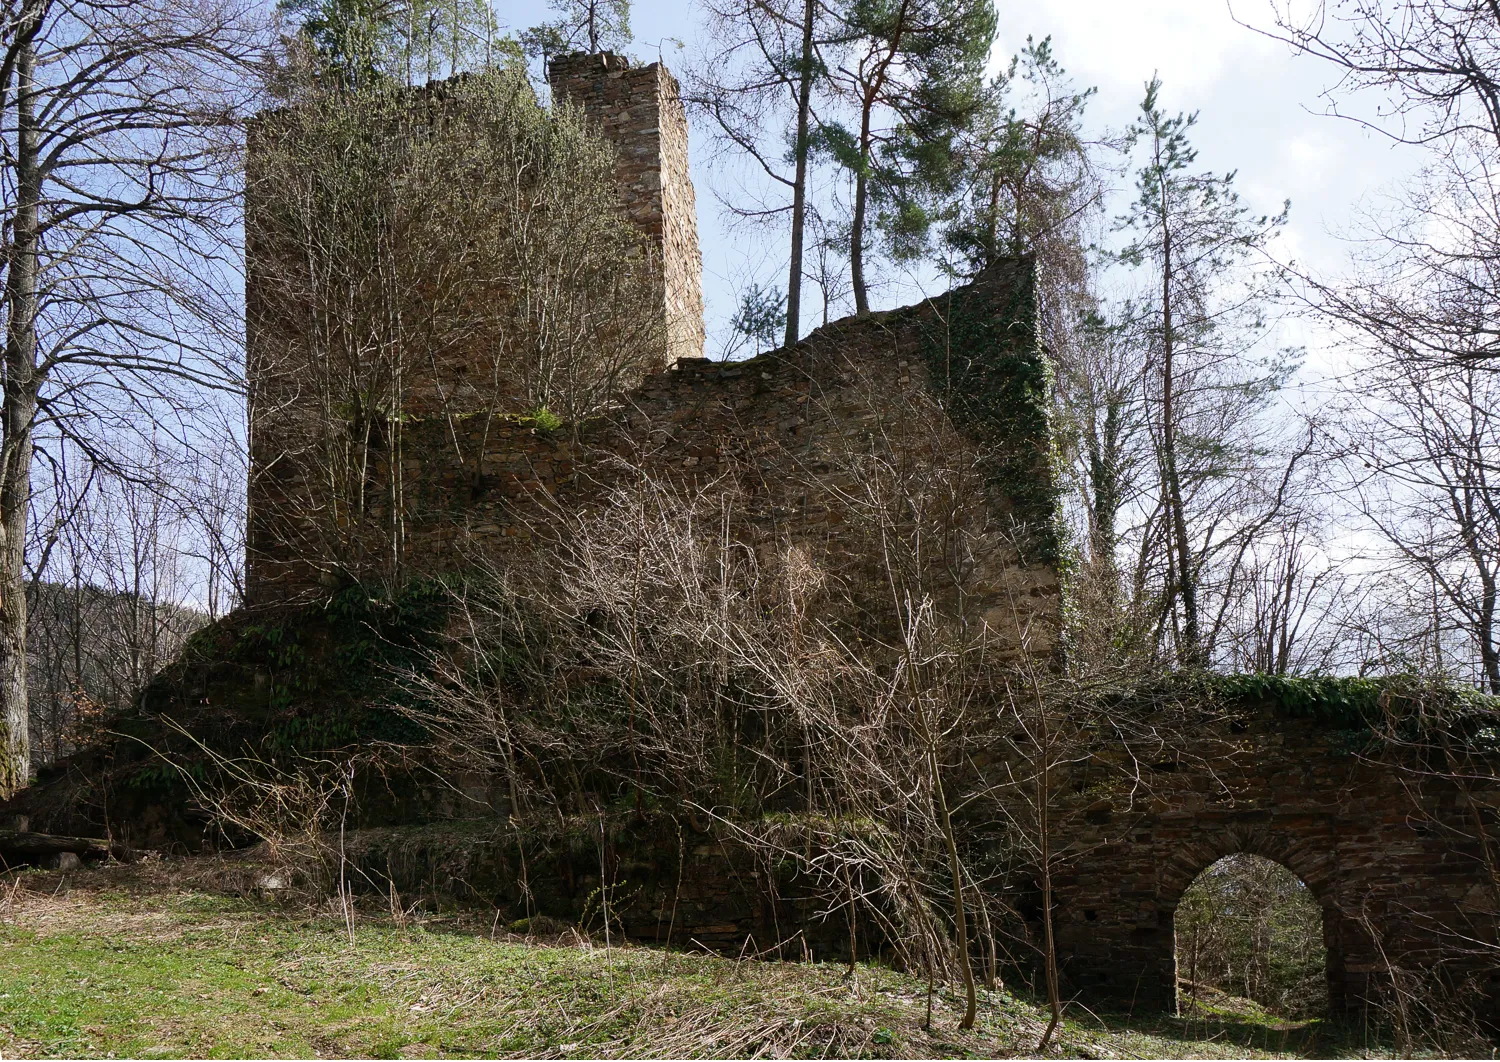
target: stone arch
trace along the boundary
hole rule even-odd
[[[1133,1001],[1173,1011],[1177,1004],[1177,980],[1175,914],[1183,894],[1202,872],[1225,856],[1244,853],[1266,858],[1286,868],[1306,884],[1323,912],[1323,936],[1327,959],[1327,981],[1331,1011],[1343,1009],[1360,986],[1349,984],[1349,955],[1358,928],[1340,910],[1339,840],[1331,823],[1318,815],[1302,815],[1293,819],[1256,811],[1238,814],[1209,813],[1187,816],[1153,832],[1153,856],[1149,882],[1140,883],[1150,895],[1129,935],[1128,966],[1136,968],[1128,994]]]
[[[1304,884],[1322,913],[1321,932],[1325,953],[1324,975],[1331,1010],[1342,1006],[1347,993],[1343,934],[1336,931],[1342,924],[1340,912],[1332,900],[1335,889],[1332,866],[1332,841],[1321,853],[1303,839],[1275,834],[1263,829],[1230,830],[1219,844],[1198,843],[1165,862],[1163,877],[1163,909],[1174,931],[1167,938],[1172,946],[1170,983],[1175,1009],[1181,1010],[1180,970],[1178,966],[1177,911],[1186,892],[1198,878],[1219,862],[1233,855],[1250,855],[1273,863],[1294,875]],[[1298,867],[1308,867],[1307,874]]]
[[[1151,787],[1144,799],[1132,789],[1105,796],[1084,786],[1058,811],[1059,840],[1074,854],[1054,880],[1054,928],[1062,972],[1071,994],[1135,1012],[1176,1006],[1175,916],[1180,897],[1200,872],[1223,856],[1243,852],[1274,860],[1305,881],[1323,911],[1330,1011],[1353,1014],[1379,1003],[1392,968],[1453,980],[1485,978],[1485,991],[1500,1009],[1500,979],[1468,941],[1500,939],[1496,912],[1479,910],[1470,895],[1489,880],[1485,852],[1475,838],[1470,809],[1455,788],[1415,761],[1367,758],[1351,753],[1347,734],[1317,720],[1266,709],[1194,730],[1195,755],[1134,762]]]
[[[1237,854],[1250,854],[1271,860],[1288,869],[1307,885],[1318,902],[1326,909],[1336,888],[1337,841],[1331,830],[1311,829],[1305,833],[1273,828],[1268,822],[1228,822],[1222,829],[1199,835],[1176,846],[1163,862],[1158,882],[1158,891],[1174,910],[1182,894],[1203,871],[1224,857]]]

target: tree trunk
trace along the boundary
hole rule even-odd
[[[962,1030],[971,1029],[975,1023],[977,1004],[975,983],[969,947],[966,912],[963,888],[963,871],[950,814],[942,781],[939,762],[935,749],[929,748],[930,767],[933,773],[934,792],[937,800],[940,825],[943,833],[949,859],[953,888],[955,916],[955,932],[958,948],[958,957],[966,994],[966,1009],[958,1028]]]
[[[801,287],[806,205],[806,178],[809,149],[809,123],[813,74],[813,35],[815,12],[814,0],[805,0],[796,138],[795,143],[796,168],[794,180],[791,243],[784,345],[790,347],[800,338],[800,291]]]
[[[1163,382],[1163,436],[1161,461],[1168,505],[1171,534],[1176,551],[1177,587],[1183,606],[1183,632],[1179,651],[1180,663],[1188,667],[1196,667],[1202,664],[1196,593],[1196,581],[1192,565],[1176,451],[1175,398],[1173,320],[1171,294],[1172,264],[1172,246],[1165,178],[1164,173],[1161,178],[1162,268]]]
[[[34,110],[34,38],[42,12],[33,6],[18,45],[16,72],[16,199],[12,223],[12,242],[5,295],[7,325],[3,406],[0,410],[0,548],[0,719],[0,798],[8,798],[27,783],[30,765],[27,672],[27,614],[25,559],[33,441],[32,426],[37,400],[38,204],[40,193],[38,134]]]
[[[851,228],[850,258],[851,264],[851,280],[858,316],[869,315],[868,287],[864,270],[865,232],[868,207],[868,185],[873,163],[873,137],[872,123],[876,106],[880,104],[890,67],[902,54],[903,40],[907,32],[908,0],[902,0],[887,39],[881,46],[884,54],[863,86],[861,100],[861,125],[859,139],[859,169],[856,175],[855,200]]]
[[[870,313],[867,286],[864,271],[864,232],[866,220],[868,192],[868,172],[871,161],[871,114],[874,104],[873,93],[867,94],[862,111],[860,142],[860,170],[856,173],[855,198],[850,237],[850,254],[851,284],[855,299],[856,315],[864,316]]]
[[[1495,579],[1487,573],[1483,573],[1481,578],[1482,590],[1479,614],[1479,625],[1478,638],[1485,685],[1490,693],[1500,693],[1500,656],[1495,643],[1495,620],[1497,608],[1500,602],[1497,598],[1497,587]]]
[[[1090,550],[1095,567],[1103,583],[1102,587],[1111,618],[1118,603],[1118,570],[1116,555],[1119,543],[1117,528],[1118,514],[1122,503],[1119,469],[1118,437],[1120,432],[1120,403],[1112,397],[1106,401],[1102,429],[1091,430],[1086,441],[1092,486],[1090,524]]]
[[[1050,768],[1051,747],[1046,704],[1038,697],[1038,751],[1041,758],[1036,778],[1037,836],[1042,897],[1044,974],[1049,1010],[1049,1021],[1036,1050],[1038,1056],[1045,1053],[1060,1022],[1062,1014],[1059,976],[1052,910],[1053,894],[1051,873],[1050,810],[1051,789]]]

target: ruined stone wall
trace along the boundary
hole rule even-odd
[[[1493,770],[1461,788],[1414,750],[1382,746],[1369,731],[1352,731],[1260,704],[1209,717],[1165,745],[1103,746],[1059,780],[1058,859],[1054,875],[1056,940],[1067,989],[1104,1005],[1171,1010],[1176,1000],[1174,913],[1182,895],[1199,873],[1224,856],[1244,851],[1280,862],[1304,881],[1323,911],[1330,1000],[1334,1012],[1359,1012],[1389,984],[1391,968],[1475,989],[1500,1004],[1500,965],[1493,960],[1500,920],[1500,887],[1482,833],[1495,834],[1500,796]]]
[[[257,120],[250,133],[247,191],[247,358],[250,417],[250,467],[246,599],[255,606],[278,603],[326,589],[344,578],[400,578],[413,551],[407,534],[423,535],[427,516],[409,500],[422,492],[433,452],[464,467],[471,490],[478,491],[484,457],[516,432],[515,411],[528,407],[497,376],[507,338],[466,322],[457,335],[437,334],[408,314],[399,335],[386,335],[383,306],[363,307],[367,315],[348,322],[313,305],[316,297],[299,271],[304,255],[269,223],[280,188],[261,174],[264,155],[287,125],[274,113]],[[627,312],[611,312],[602,340],[590,349],[588,388],[608,392],[640,382],[642,349],[654,354],[643,367],[659,367],[703,353],[703,320],[694,195],[688,172],[688,130],[675,79],[660,63],[635,69],[616,56],[560,57],[552,67],[556,97],[580,106],[616,148],[619,195],[629,219],[659,251],[659,268]],[[308,362],[320,348],[311,332],[327,325],[350,352],[373,351],[357,383]],[[448,81],[411,92],[412,120],[442,127],[457,98]],[[412,457],[418,460],[411,480],[401,478]],[[444,304],[449,317],[463,318],[462,308]],[[419,271],[405,289],[421,291]],[[378,388],[379,402],[357,392]],[[531,444],[529,435],[518,444],[523,456]]]
[[[1031,262],[1022,259],[995,268],[972,285],[920,306],[833,323],[793,347],[734,364],[685,358],[625,396],[616,415],[547,430],[530,421],[494,416],[409,418],[401,427],[397,469],[376,469],[376,479],[398,477],[409,486],[408,506],[398,514],[376,504],[371,511],[369,553],[396,548],[386,530],[398,525],[404,575],[432,575],[546,550],[563,514],[578,514],[609,504],[612,492],[646,475],[684,490],[733,495],[735,533],[745,542],[768,548],[798,541],[832,571],[867,574],[880,555],[871,513],[859,507],[877,473],[908,491],[925,491],[962,478],[965,564],[944,607],[977,611],[1009,644],[1045,654],[1055,645],[1062,606],[1055,557],[1033,545],[1051,531],[1050,475],[1049,440],[1044,414],[1025,429],[950,415],[952,382],[943,375],[952,358],[954,307],[982,322],[990,331],[971,336],[966,356],[1005,380],[1037,373],[1041,360],[1031,315]],[[286,544],[261,556],[257,576],[283,599],[326,583],[316,556]],[[1006,482],[1027,484],[1027,497],[1011,496]],[[1014,403],[1045,403],[1044,393]]]
[[[616,173],[628,216],[661,247],[663,274],[663,297],[668,329],[668,364],[677,358],[703,356],[705,340],[704,310],[701,286],[702,265],[697,233],[695,192],[689,174],[689,128],[677,81],[662,62],[633,68],[626,57],[612,54],[576,53],[551,59],[548,71],[554,101],[565,100],[583,109],[615,147],[618,154]]]
[[[348,851],[362,887],[386,891],[392,884],[402,896],[474,899],[499,910],[502,924],[530,917],[529,930],[546,936],[548,926],[578,925],[590,932],[602,930],[600,889],[608,889],[614,931],[633,941],[714,950],[733,955],[791,959],[848,959],[851,930],[842,918],[820,918],[823,891],[785,864],[758,852],[724,830],[682,819],[642,817],[634,823],[576,821],[574,836],[523,836],[513,825],[491,821],[459,821],[414,828],[365,829],[351,835]],[[857,925],[855,945],[862,960],[880,952],[883,944],[868,925]]]

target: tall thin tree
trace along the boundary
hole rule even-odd
[[[828,119],[820,131],[821,147],[849,173],[853,188],[848,231],[849,274],[858,315],[870,312],[868,264],[872,223],[879,213],[898,255],[916,256],[931,225],[924,201],[936,191],[946,191],[951,178],[956,137],[981,113],[985,97],[983,72],[995,34],[996,18],[991,0],[854,0],[843,11],[836,63],[829,62],[829,80],[849,113],[845,122]]]
[[[262,52],[260,10],[248,0],[210,0],[185,6],[164,0],[12,0],[0,9],[0,135],[0,183],[5,187],[3,269],[4,377],[0,411],[0,754],[0,796],[24,786],[28,775],[26,537],[32,510],[31,467],[39,440],[71,439],[106,457],[112,436],[143,420],[168,417],[192,404],[187,392],[234,383],[237,373],[233,252],[222,241],[238,207],[234,149],[238,120],[253,100],[250,75]]]
[[[1286,216],[1253,216],[1234,191],[1234,173],[1190,172],[1198,156],[1187,137],[1198,115],[1169,115],[1160,107],[1160,79],[1151,80],[1130,134],[1144,147],[1144,160],[1136,176],[1137,197],[1119,224],[1131,237],[1120,255],[1121,261],[1154,270],[1155,294],[1136,307],[1136,321],[1155,367],[1157,390],[1157,456],[1162,506],[1167,526],[1168,603],[1181,607],[1176,649],[1179,664],[1192,667],[1206,664],[1199,575],[1202,558],[1191,537],[1183,450],[1190,413],[1187,405],[1214,391],[1231,396],[1254,392],[1249,379],[1219,381],[1225,386],[1215,389],[1204,376],[1210,366],[1221,366],[1250,345],[1257,332],[1259,287],[1234,284],[1247,260],[1264,249]],[[1235,331],[1236,310],[1248,313]]]
[[[789,346],[799,338],[806,243],[810,210],[809,183],[820,86],[825,85],[821,47],[833,37],[835,22],[823,0],[707,0],[704,53],[688,75],[687,104],[710,121],[717,150],[735,157],[746,156],[776,190],[772,203],[729,203],[731,213],[759,220],[789,216],[790,233],[783,341]]]

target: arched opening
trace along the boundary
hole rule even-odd
[[[1329,1009],[1328,962],[1321,907],[1305,883],[1283,865],[1257,855],[1238,853],[1221,858],[1200,873],[1179,900],[1175,915],[1175,939],[1179,1014],[1188,1016],[1256,1007],[1278,1018],[1294,1021],[1322,1016]]]

